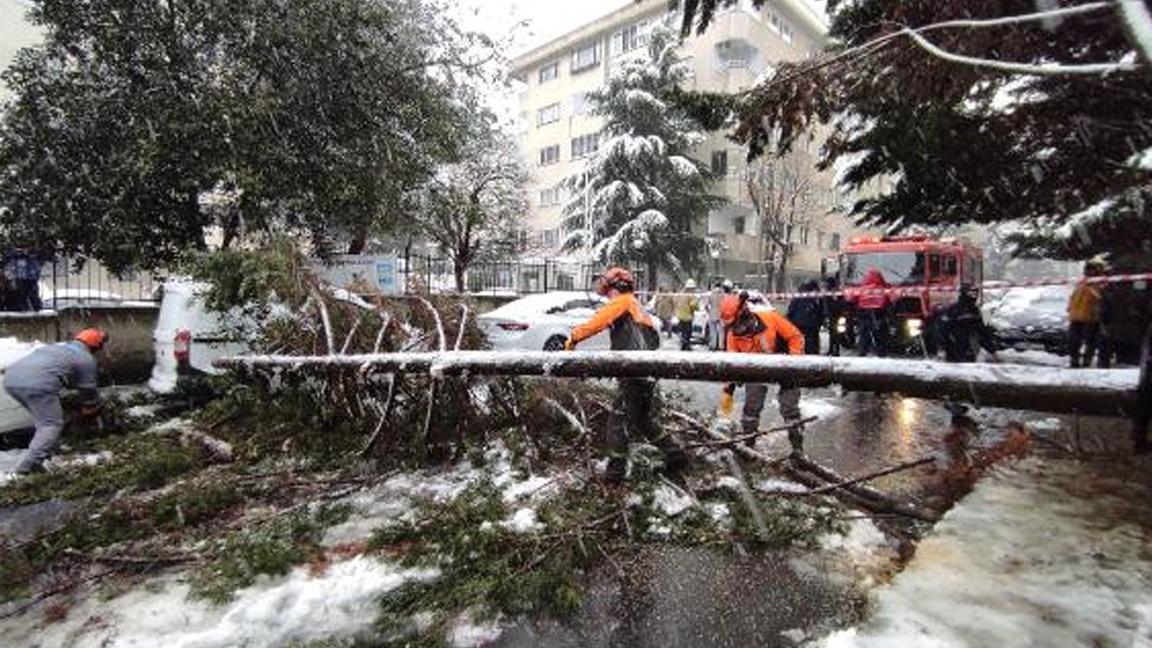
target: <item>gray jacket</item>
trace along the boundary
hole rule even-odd
[[[4,384],[6,388],[20,389],[27,392],[56,393],[65,385],[69,384],[80,391],[84,404],[93,405],[100,402],[97,386],[97,363],[87,346],[81,342],[71,341],[41,347],[9,366],[5,371]]]

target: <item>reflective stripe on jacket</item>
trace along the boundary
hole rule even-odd
[[[778,348],[781,339],[785,342],[788,355],[803,355],[805,338],[802,332],[788,320],[775,311],[752,311],[762,324],[759,331],[753,335],[747,336],[737,336],[729,329],[727,337],[727,350],[740,353],[777,353],[782,351]]]

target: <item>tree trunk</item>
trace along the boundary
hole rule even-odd
[[[787,270],[789,251],[788,246],[786,245],[781,248],[781,258],[779,264],[778,272],[776,274],[776,283],[775,288],[777,292],[786,292]]]
[[[363,254],[367,244],[368,232],[367,226],[359,226],[354,230],[352,239],[349,244],[346,254],[355,255]]]
[[[651,295],[656,292],[658,285],[657,275],[658,271],[657,264],[653,261],[649,260],[646,265],[646,270],[647,276],[646,280],[647,290]]]
[[[576,353],[459,351],[444,353],[407,353],[337,356],[243,356],[216,360],[215,366],[225,368],[281,367],[326,369],[340,367],[358,371],[371,368],[379,372],[448,375],[524,375],[583,378],[644,377],[743,383],[795,381],[808,388],[840,384],[845,390],[900,394],[910,397],[975,403],[979,406],[1112,416],[1133,412],[1137,403],[1136,372],[1047,368],[1042,372],[1027,366],[968,364],[962,365],[925,361],[760,354],[724,354],[656,351],[648,352],[580,352]]]
[[[229,209],[228,215],[223,219],[222,226],[222,236],[221,249],[229,250],[232,244],[238,236],[240,223],[239,210],[234,207]]]
[[[461,294],[466,293],[466,265],[459,262],[460,261],[454,261],[454,275],[457,292]]]

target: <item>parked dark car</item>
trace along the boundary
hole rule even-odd
[[[1012,287],[998,296],[987,292],[984,310],[986,321],[994,329],[997,344],[1000,348],[1027,349],[1042,349],[1048,352],[1065,355],[1068,349],[1067,331],[1068,327],[1067,304],[1072,291],[1072,286]]]

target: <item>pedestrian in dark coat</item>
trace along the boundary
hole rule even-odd
[[[993,330],[984,321],[978,305],[975,291],[969,286],[962,286],[956,302],[942,311],[937,317],[937,333],[940,346],[945,350],[945,361],[959,363],[975,362],[980,346],[995,356],[996,349]]]
[[[1128,281],[1109,284],[1104,290],[1099,306],[1100,332],[1102,339],[1099,355],[1099,367],[1110,368],[1114,362],[1133,366],[1139,363],[1141,345],[1146,328],[1152,320],[1152,292],[1145,281]]]
[[[787,309],[786,319],[792,323],[803,333],[805,339],[804,353],[810,355],[820,355],[820,330],[825,318],[824,307],[822,299],[818,297],[801,297],[791,300]],[[815,280],[809,280],[800,285],[799,289],[801,293],[819,292],[819,283]]]
[[[847,329],[843,334],[840,330],[840,318],[845,317],[845,329],[850,321],[846,316],[848,312],[847,305],[842,296],[834,297],[824,297],[824,309],[830,344],[828,354],[830,356],[840,356],[841,347],[845,342]],[[839,290],[839,283],[836,277],[827,277],[824,283],[824,289],[828,292],[835,292]]]
[[[1146,329],[1142,347],[1140,378],[1138,385],[1138,400],[1137,407],[1133,420],[1133,427],[1132,431],[1134,450],[1135,454],[1145,454],[1152,450],[1152,444],[1149,439],[1149,427],[1152,422],[1152,323]]]

